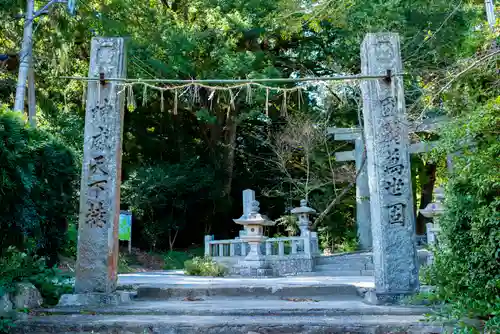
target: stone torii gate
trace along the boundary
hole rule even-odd
[[[367,174],[367,163],[362,168],[364,148],[365,149],[362,127],[350,128],[338,128],[332,127],[327,129],[327,135],[334,135],[334,140],[339,141],[354,141],[355,145],[355,149],[351,151],[335,152],[335,160],[339,162],[350,161],[355,161],[355,167],[359,174],[356,180],[356,219],[358,239],[358,245],[361,250],[370,250],[372,246],[371,215],[370,211],[368,177]],[[414,123],[409,129],[410,133],[423,132],[433,132],[449,119],[444,116],[424,120],[418,123]],[[429,152],[436,144],[436,142],[418,142],[410,145],[409,149],[411,154]]]
[[[369,187],[375,275],[375,290],[370,295],[369,302],[388,302],[417,291],[419,287],[414,215],[411,186],[409,141],[405,113],[399,35],[390,33],[367,34],[362,46],[362,75],[375,77],[362,82],[364,125],[367,153],[367,173]],[[120,206],[121,159],[124,100],[119,81],[106,81],[106,78],[125,78],[126,72],[124,38],[93,38],[90,61],[89,78],[95,78],[88,83],[80,198],[80,211],[78,237],[78,248],[75,283],[75,294],[61,296],[60,306],[116,304],[128,301],[127,294],[117,293],[118,233]]]

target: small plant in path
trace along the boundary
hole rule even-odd
[[[226,267],[214,261],[213,259],[205,257],[196,257],[191,260],[186,261],[184,264],[185,274],[195,276],[205,276],[222,277],[227,275],[228,271]]]

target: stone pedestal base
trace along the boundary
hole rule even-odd
[[[57,307],[80,306],[113,306],[131,302],[130,293],[122,291],[118,291],[110,294],[100,293],[74,294],[68,294],[62,295],[58,304]]]
[[[252,268],[244,267],[239,269],[239,275],[245,277],[273,277],[274,275],[273,270],[268,268]]]
[[[363,300],[366,304],[375,305],[396,305],[401,304],[404,299],[414,295],[415,294],[410,292],[392,293],[378,293],[374,290],[370,289],[364,295],[364,300]]]

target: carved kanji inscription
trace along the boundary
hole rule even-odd
[[[381,100],[381,112],[383,117],[389,117],[395,115],[397,110],[396,107],[396,101],[394,97],[391,96]]]
[[[389,221],[390,224],[404,224],[404,204],[399,203],[388,207]]]
[[[107,209],[103,202],[98,200],[97,201],[89,199],[87,202],[88,211],[86,215],[86,223],[93,227],[97,227],[101,228],[105,226],[106,222]]]

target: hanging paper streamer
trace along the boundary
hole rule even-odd
[[[252,89],[250,84],[247,84],[247,85],[246,89],[247,87],[246,103],[249,105],[253,104],[252,103]]]
[[[67,97],[67,92],[66,88],[63,92],[64,108],[63,108],[66,113],[69,109],[68,110]]]
[[[283,98],[281,110],[281,115],[282,117],[286,117],[287,115],[287,91],[285,90],[283,94]]]
[[[194,95],[193,97],[194,103],[199,103],[200,101],[199,91],[199,87],[196,83],[194,86]]]
[[[164,92],[165,91],[161,90],[161,111],[163,114],[164,110]]]
[[[235,107],[235,98],[233,94],[232,90],[229,90],[230,98],[230,107],[234,108],[233,109],[233,110],[237,109]]]
[[[208,99],[210,102],[210,110],[212,110],[213,106],[213,100],[215,92],[215,90],[213,89],[211,89],[210,92]]]
[[[97,98],[98,104],[100,107],[101,103],[101,85],[98,81],[97,86],[98,86],[97,93]]]
[[[266,88],[266,97],[265,106],[266,116],[269,116],[269,88]]]
[[[147,86],[145,83],[143,89],[142,105],[143,106],[147,105],[146,104],[147,98]]]
[[[300,87],[299,87],[297,91],[298,96],[297,100],[298,98],[298,108],[299,112],[301,110],[302,100],[303,96],[302,98],[302,91]]]
[[[82,91],[82,105],[85,109],[86,101],[86,92],[87,84],[84,80],[83,82]]]
[[[133,91],[133,87],[134,86],[130,85],[128,90],[127,103],[128,101],[127,107],[130,111],[134,111],[135,110],[137,106],[135,100]]]
[[[206,89],[208,92],[208,101],[210,101],[210,110],[212,110],[217,91],[225,91],[229,92],[229,100],[230,108],[236,110],[235,104],[239,93],[246,88],[246,95],[245,100],[248,105],[253,104],[253,89],[262,89],[266,91],[266,97],[265,112],[268,117],[269,113],[269,104],[270,106],[269,96],[272,91],[279,93],[283,93],[283,98],[281,110],[281,117],[287,117],[287,105],[290,93],[297,91],[299,92],[298,99],[299,110],[303,104],[302,87],[284,88],[263,85],[263,84],[253,82],[231,85],[213,86],[195,82],[182,84],[177,86],[173,85],[169,86],[156,86],[152,84],[138,81],[136,82],[118,83],[118,86],[123,88],[118,94],[126,93],[129,107],[136,109],[137,105],[134,94],[132,89],[134,85],[143,85],[142,105],[144,106],[148,100],[148,89],[159,91],[161,99],[161,111],[165,110],[165,105],[164,95],[165,91],[173,91],[174,95],[174,107],[168,111],[177,114],[179,99],[186,93],[193,93],[186,99],[191,100],[191,108],[196,103],[201,103],[201,95],[200,89]],[[217,95],[217,104],[219,99],[223,94]],[[98,90],[99,97],[101,88],[99,85]]]
[[[177,112],[178,104],[178,92],[176,89],[174,92],[174,103],[173,114],[176,115],[177,115],[178,111]]]

